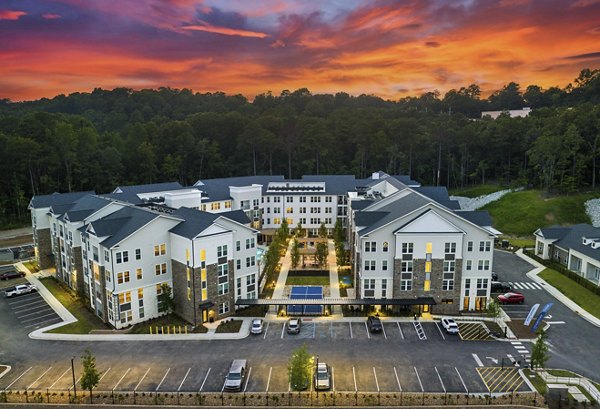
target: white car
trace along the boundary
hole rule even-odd
[[[261,319],[254,319],[252,322],[251,330],[251,334],[261,334],[263,331],[263,320]]]
[[[327,390],[331,388],[331,374],[329,366],[325,363],[319,362],[314,375],[314,385],[316,390]]]
[[[15,296],[27,294],[38,291],[37,290],[37,288],[33,285],[26,284],[22,285],[17,285],[13,287],[7,288],[5,289],[4,294],[5,292],[5,297],[9,298]]]
[[[445,317],[441,319],[441,321],[442,325],[448,334],[458,334],[459,332],[459,328],[455,321],[451,318],[447,318]]]

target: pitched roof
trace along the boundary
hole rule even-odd
[[[98,220],[89,223],[99,238],[109,236],[100,243],[107,248],[112,247],[120,242],[156,218],[161,217],[159,214],[143,209],[131,206],[126,206]]]
[[[86,192],[55,193],[48,195],[39,195],[33,196],[31,200],[30,205],[34,209],[50,207],[53,205],[61,205],[73,203],[77,200],[86,195],[91,194],[95,194],[95,191],[84,191]]]
[[[220,201],[230,199],[230,195],[229,186],[239,187],[248,186],[254,184],[262,185],[262,193],[265,194],[268,183],[277,181],[279,182],[284,181],[284,176],[280,175],[275,175],[271,176],[252,176],[227,178],[203,179],[196,182],[195,187],[204,192],[205,192],[208,197],[208,201]]]
[[[355,212],[354,225],[359,226],[369,226],[375,223],[382,218],[389,214],[389,212],[371,211],[371,212],[368,211],[364,212]]]
[[[552,227],[543,228],[539,229],[545,239],[559,239],[565,236],[571,229],[570,227],[556,226],[550,226]]]
[[[397,219],[402,217],[419,208],[431,202],[431,200],[415,193],[411,192],[405,196],[394,201],[379,209],[378,212],[386,212],[385,216],[380,218],[376,221],[360,231],[361,235],[367,234]],[[355,218],[360,213],[365,212],[366,211],[355,212]]]
[[[325,191],[316,193],[314,194],[337,195],[346,195],[350,191],[355,191],[358,181],[354,175],[303,175],[301,181],[306,182],[325,182]]]
[[[492,226],[492,220],[490,214],[486,211],[456,211],[455,214],[471,222],[472,223],[481,227],[488,227]]]
[[[251,222],[242,210],[238,210],[229,212],[217,213],[211,213],[185,207],[181,207],[173,212],[173,216],[180,218],[184,221],[170,229],[170,232],[189,239],[193,239],[213,224],[218,218],[226,218],[242,224],[247,224]]]
[[[414,187],[418,186],[422,185],[417,181],[411,179],[410,176],[406,175],[392,175],[392,177],[398,180],[402,183],[408,186]]]
[[[76,201],[58,220],[65,220],[67,217],[70,222],[76,222],[82,220],[91,214],[111,203],[111,201],[101,197],[89,194]]]
[[[136,194],[158,192],[179,189],[183,187],[179,182],[163,182],[165,183],[145,184],[141,185],[119,186],[111,193],[131,193]]]
[[[450,209],[455,210],[460,210],[460,205],[458,201],[450,199],[448,192],[445,186],[420,186],[412,188],[413,190],[426,196],[430,198],[440,204]]]
[[[365,208],[374,203],[374,201],[372,200],[353,200],[351,204],[352,209],[355,210],[361,210]]]
[[[243,210],[236,210],[228,212],[220,213],[219,214],[220,216],[225,217],[238,223],[243,224],[249,224],[250,220],[246,214]]]
[[[600,248],[595,249],[588,245],[583,245],[583,237],[600,239],[600,229],[587,224],[579,224],[570,227],[565,235],[553,244],[565,249],[572,249],[596,260],[600,260]]]

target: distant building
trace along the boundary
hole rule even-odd
[[[488,116],[492,119],[497,119],[500,115],[504,114],[508,114],[511,118],[518,117],[527,117],[531,111],[531,107],[525,107],[518,110],[513,110],[491,111],[482,111],[481,118]]]
[[[600,286],[600,229],[587,224],[580,224],[568,227],[555,226],[536,230],[534,234],[536,238],[535,254],[543,259],[551,259],[558,262],[568,269],[576,273],[582,277],[596,285]]]

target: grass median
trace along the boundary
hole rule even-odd
[[[324,286],[330,286],[330,279],[328,274],[326,277],[318,276],[288,276],[286,281],[286,285],[302,285],[309,286],[307,285]]]
[[[552,269],[547,268],[538,275],[585,310],[597,318],[600,318],[600,297],[596,294],[567,277]]]
[[[49,331],[47,332],[52,333],[77,334],[87,334],[93,329],[105,330],[110,328],[106,325],[89,310],[77,296],[75,296],[71,290],[66,288],[62,285],[53,277],[40,278],[40,281],[53,295],[78,321]]]

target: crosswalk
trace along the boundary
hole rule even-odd
[[[521,355],[522,359],[524,360],[527,365],[529,365],[531,361],[530,350],[529,352],[525,346],[524,346],[522,342],[518,341],[512,341],[511,343],[516,350],[517,353]],[[507,356],[514,362],[515,361],[511,354]]]
[[[523,289],[530,290],[541,290],[542,288],[543,287],[539,284],[534,282],[509,282],[510,286],[514,289],[518,289],[523,290]]]

